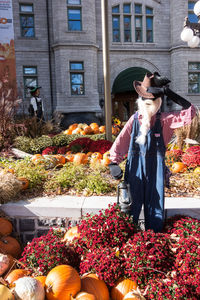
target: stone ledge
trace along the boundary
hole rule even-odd
[[[5,214],[11,217],[58,217],[63,218],[78,219],[87,213],[98,213],[99,210],[107,208],[109,204],[112,204],[116,202],[116,197],[98,196],[84,197],[80,197],[64,195],[63,196],[49,197],[39,197],[29,200],[25,201],[11,202],[1,205],[0,208]],[[191,216],[200,219],[200,198],[193,198],[177,197],[179,198],[165,197],[165,208],[167,217],[177,214],[182,214]]]

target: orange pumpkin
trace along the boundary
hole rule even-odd
[[[22,269],[16,269],[12,270],[4,279],[6,280],[7,283],[8,281],[9,286],[13,286],[14,281],[15,281],[20,278],[30,275],[30,272],[28,270]]]
[[[92,152],[88,152],[86,155],[89,157],[92,157],[90,156],[94,153]]]
[[[77,128],[72,131],[72,134],[80,134],[81,130],[81,129],[77,127]]]
[[[37,154],[33,155],[31,159],[33,163],[34,162],[37,161],[37,160],[42,158],[42,155],[40,154]]]
[[[59,265],[55,267],[47,274],[47,277],[45,283],[46,296],[48,300],[53,300],[57,299],[64,300],[71,300],[71,295],[74,297],[81,289],[81,280],[77,271],[72,267],[68,265]]]
[[[84,276],[83,276],[81,280],[81,290],[93,295],[96,297],[96,300],[109,300],[109,292],[107,287],[104,281],[99,279],[97,275],[93,274],[88,274]]]
[[[102,165],[107,166],[109,165],[111,161],[110,158],[110,152],[108,151],[103,154]]]
[[[117,135],[119,132],[120,131],[118,127],[112,127],[112,133],[113,135]]]
[[[11,222],[5,218],[1,217],[0,218],[0,235],[2,236],[6,236],[10,235],[13,229],[13,226]]]
[[[80,133],[82,135],[86,135],[85,131],[83,130],[81,130]]]
[[[84,128],[84,132],[87,134],[91,134],[93,131],[91,127],[89,126],[85,126]]]
[[[19,256],[21,252],[21,247],[18,241],[14,238],[10,236],[6,236],[8,237],[2,237],[0,240],[0,252],[5,254],[9,254],[15,258],[19,257]]]
[[[99,128],[94,128],[93,131],[94,134],[99,134]]]
[[[71,228],[64,234],[63,241],[67,242],[71,242],[76,236],[78,238],[80,235],[80,233],[78,233],[78,228],[79,227],[75,226]]]
[[[60,164],[65,164],[66,160],[65,156],[57,154],[58,155],[54,155],[54,156],[57,160],[59,165]]]
[[[187,167],[184,163],[180,162],[175,162],[174,164],[173,162],[171,169],[172,173],[177,173],[186,171]]]
[[[72,131],[76,129],[78,126],[78,125],[79,124],[75,123],[71,125],[70,125],[68,129]]]
[[[111,299],[114,300],[122,300],[126,294],[130,292],[133,288],[135,290],[137,287],[137,283],[134,281],[130,279],[120,279],[116,284],[111,290]]]
[[[86,164],[88,161],[88,156],[84,153],[76,153],[74,156],[73,162],[77,165],[84,164]]]
[[[42,283],[43,287],[45,286],[46,276],[36,276],[35,279],[36,279]]]
[[[18,177],[18,179],[17,177],[18,181],[20,181],[22,185],[22,187],[21,185],[22,190],[26,190],[29,186],[29,180],[27,178],[23,177]]]
[[[99,129],[99,125],[96,123],[91,123],[90,126],[93,131],[95,130],[93,129]]]
[[[76,295],[75,299],[78,300],[96,300],[96,299],[95,295],[89,294],[91,293],[84,292],[80,292]]]
[[[15,173],[14,169],[8,168],[10,169],[6,169],[7,172],[14,174]]]
[[[66,157],[66,161],[69,162],[73,162],[74,158],[74,154],[70,153],[72,154],[67,154]]]
[[[91,155],[91,159],[102,159],[102,154],[99,152],[95,152]]]
[[[68,129],[63,132],[63,133],[67,135],[71,135],[72,134],[72,130]]]
[[[103,125],[99,127],[99,132],[101,133],[105,133],[106,129],[107,128]]]

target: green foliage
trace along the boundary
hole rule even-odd
[[[31,141],[30,145],[31,153],[41,153],[43,149],[47,148],[48,147],[52,146],[52,139],[48,136],[42,135],[44,136],[38,137],[40,138],[35,138]]]
[[[28,137],[22,136],[18,136],[17,138],[16,136],[14,143],[14,147],[16,147],[18,149],[27,153],[31,153],[31,143],[32,139]]]
[[[54,146],[58,146],[63,147],[61,146],[66,146],[72,141],[77,138],[77,135],[71,135],[61,134],[57,134],[59,135],[54,135],[56,136],[52,137],[52,145]]]

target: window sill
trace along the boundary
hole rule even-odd
[[[200,96],[200,92],[198,93],[188,93],[187,96]]]
[[[36,37],[24,37],[18,36],[17,39],[20,40],[38,40],[38,38]]]
[[[127,45],[132,45],[137,46],[137,45],[141,46],[141,45],[143,46],[148,45],[155,46],[156,44],[155,42],[151,43],[152,42],[122,42],[124,43],[120,42],[112,42],[112,45],[124,45],[122,46]]]
[[[67,30],[64,32],[74,34],[78,33],[79,35],[81,33],[86,34],[86,31],[77,31]]]

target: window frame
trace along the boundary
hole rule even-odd
[[[19,3],[19,10],[20,26],[20,34],[22,38],[27,38],[27,39],[31,38],[35,38],[36,34],[35,33],[35,24],[34,11],[34,7],[33,3]],[[28,27],[26,26],[28,28],[33,28],[33,35],[29,36],[27,36],[23,35],[23,28],[24,28],[22,24],[22,17],[32,17],[33,19],[33,26]],[[25,12],[21,11],[21,7],[24,6],[31,6],[32,8],[32,12],[27,12],[29,11]]]
[[[132,7],[130,2],[128,3],[123,3],[123,29],[124,39],[124,43],[131,43],[132,41],[132,20],[131,9]],[[128,30],[125,30],[125,18],[130,18],[130,25]],[[125,32],[128,31],[129,31],[130,40],[128,41],[125,40]],[[129,5],[130,9],[129,12],[124,12],[124,7],[125,5]]]
[[[115,43],[120,43],[121,41],[121,33],[120,26],[121,22],[120,17],[120,5],[115,5],[113,6],[112,7],[112,42]],[[116,29],[114,29],[113,24],[113,20],[114,18],[118,18],[119,25],[117,31],[118,29],[119,35],[119,40],[117,41],[114,40],[114,31],[116,31]],[[117,7],[119,8],[118,12],[113,12],[113,8],[117,8]]]
[[[36,82],[36,86],[38,86],[38,70],[37,66],[24,65],[22,66],[23,68],[23,76],[24,92],[24,96],[25,98],[29,97],[28,94],[29,93],[28,90],[26,83],[26,79],[34,79]],[[36,70],[35,74],[26,74],[25,71],[26,68],[34,68]],[[33,86],[35,86],[34,84]]]
[[[195,61],[193,62],[189,61],[191,62],[188,62],[188,94],[195,95],[199,95],[200,93],[200,62]],[[189,85],[190,87],[189,76],[190,74],[194,74],[196,75],[197,73],[198,77],[198,81],[196,83],[198,86],[198,91],[196,92],[192,92],[192,88],[190,92]],[[190,64],[198,64],[199,66],[199,68],[197,69],[190,69]]]
[[[85,94],[85,77],[84,62],[82,61],[70,61],[69,64],[70,80],[70,84],[71,96],[84,96]],[[83,82],[80,84],[75,84],[78,85],[83,86],[83,92],[79,94],[74,94],[73,92],[72,85],[73,87],[72,79],[72,75],[74,75],[75,74],[79,74],[83,76]],[[75,63],[80,64],[82,64],[82,69],[71,69],[71,64],[77,64]]]
[[[68,4],[68,0],[67,1],[67,21],[68,31],[71,32],[79,32],[83,31],[82,13],[82,9],[81,0],[80,0],[80,4]],[[69,12],[70,8],[72,10],[79,10],[80,12],[80,20],[70,20],[69,17]],[[79,21],[80,23],[80,29],[78,30],[71,30],[70,27],[70,21]]]
[[[154,11],[153,7],[147,6],[145,6],[145,13],[146,29],[146,43],[153,43],[154,41]],[[147,20],[148,18],[152,19],[152,30],[148,30],[147,27]],[[149,41],[147,40],[147,36],[149,31],[152,32],[152,41]],[[148,11],[147,10],[148,8],[152,10],[152,13],[151,14],[146,12]]]
[[[143,5],[140,3],[134,3],[134,21],[135,29],[134,27],[135,31],[135,43],[143,43]],[[140,30],[141,32],[141,41],[136,41],[137,32],[137,28],[138,28],[140,27],[136,27],[136,18],[140,18],[141,20],[141,28],[140,26],[141,30]],[[136,13],[136,7],[137,5],[141,7],[141,13]]]

